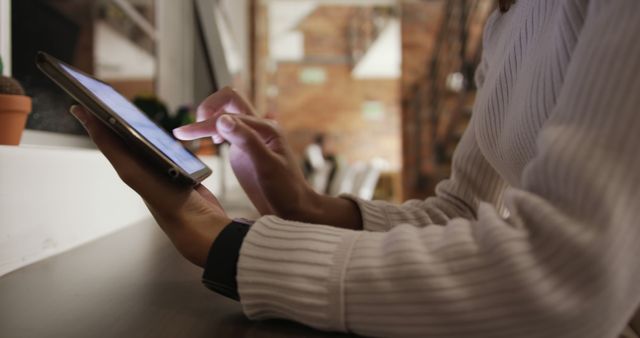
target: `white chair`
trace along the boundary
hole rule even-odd
[[[367,168],[366,164],[362,162],[357,162],[351,165],[347,165],[337,173],[331,188],[330,193],[331,195],[335,196],[346,193],[350,194],[354,194],[356,186],[360,186],[361,178],[364,172]]]
[[[388,168],[388,162],[379,158],[375,158],[368,163],[358,162],[349,166],[342,166],[345,168],[338,171],[335,178],[330,191],[331,195],[336,196],[345,193],[351,194],[366,200],[371,200],[373,196],[382,171]]]
[[[370,200],[373,198],[377,184],[379,180],[382,170],[388,165],[386,161],[378,158],[371,160],[367,165],[366,168],[357,179],[354,189],[353,194],[361,198],[366,200]]]
[[[323,194],[326,192],[327,187],[329,183],[329,177],[334,166],[329,162],[325,161],[325,163],[320,167],[314,170],[310,175],[308,180],[313,189],[317,192]]]
[[[306,148],[305,153],[306,159],[310,166],[311,172],[307,178],[309,183],[316,192],[323,194],[327,191],[330,176],[333,169],[333,164],[325,159],[320,145],[316,144],[311,144]]]

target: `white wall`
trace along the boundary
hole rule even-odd
[[[96,64],[94,75],[99,78],[105,80],[129,80],[134,79],[153,80],[156,72],[156,63],[155,56],[134,43],[118,32],[103,21],[96,21],[94,27],[94,59]]]
[[[399,79],[401,75],[401,29],[399,19],[392,19],[369,48],[355,67],[352,74],[356,79]]]
[[[86,136],[67,134],[59,133],[55,132],[25,129],[20,140],[20,146],[37,146],[60,147],[96,149],[95,144]]]
[[[198,61],[196,51],[201,52],[196,44],[197,37],[193,1],[156,0],[156,25],[158,34],[157,49],[157,88],[158,96],[168,103],[173,110],[180,105],[186,103],[199,104],[192,101],[205,97],[210,93],[201,93],[199,89],[210,87],[202,83],[204,72],[208,71],[204,63]],[[249,0],[218,0],[211,8],[220,8],[218,13],[223,16],[224,20],[219,17],[214,18],[220,21],[218,27],[224,35],[223,39],[227,42],[227,49],[223,51],[213,50],[218,55],[226,55],[228,64],[234,71],[243,67],[241,74],[245,84],[249,79],[249,33]],[[213,9],[210,16],[214,19]],[[217,0],[208,0],[212,2]]]
[[[227,46],[233,46],[233,53],[227,53],[228,63],[232,74],[240,73],[244,82],[247,83],[250,79],[249,66],[250,68],[250,25],[249,0],[219,0],[219,13],[224,17],[221,29],[223,43]]]
[[[174,111],[179,105],[192,102],[194,95],[194,71],[193,67],[194,51],[194,41],[195,31],[193,1],[156,0],[156,22],[158,35],[157,48],[157,95],[169,104],[170,111]]]
[[[3,60],[4,66],[4,75],[11,75],[11,11],[10,0],[0,0],[0,57],[1,55]]]
[[[105,158],[97,150],[62,148],[0,146],[0,276],[26,265],[70,249],[150,217],[142,201],[134,192],[121,182]],[[220,194],[219,160],[211,157],[203,159],[215,172],[204,184],[216,194]]]

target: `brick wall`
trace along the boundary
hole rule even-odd
[[[476,89],[469,87],[460,93],[452,92],[446,88],[446,76],[455,72],[463,72],[468,63],[473,69],[479,60],[482,30],[487,17],[495,4],[492,0],[457,1],[436,0],[432,1],[401,2],[402,40],[402,77],[401,82],[402,104],[403,157],[402,168],[404,198],[424,198],[432,195],[438,182],[450,175],[451,156],[459,138],[467,124]],[[461,9],[463,4],[467,5],[468,20],[466,24],[468,34],[464,62],[460,56],[461,52],[459,16],[463,17]],[[445,28],[444,38],[439,46],[437,40],[441,30]],[[451,9],[450,21],[445,21],[445,11]],[[435,58],[438,62],[433,76],[431,66]],[[443,22],[448,22],[446,29]]]
[[[279,64],[277,80],[278,90],[276,118],[285,131],[296,152],[301,153],[316,133],[323,132],[333,138],[336,152],[349,161],[366,161],[376,157],[384,158],[399,170],[401,160],[400,151],[400,124],[398,99],[399,95],[398,80],[356,80],[352,78],[350,66],[345,64],[321,65],[327,75],[327,81],[322,84],[304,84],[299,82],[299,74],[306,67],[318,68],[318,65],[298,64]],[[373,119],[365,118],[362,113],[363,105],[366,100],[374,100],[381,103],[385,111],[384,115]]]
[[[260,110],[272,114],[283,127],[295,150],[300,154],[316,132],[325,132],[334,136],[337,152],[352,161],[381,157],[388,160],[400,173],[402,184],[395,192],[403,190],[403,198],[423,198],[432,194],[439,180],[449,175],[449,159],[434,161],[434,151],[437,135],[450,133],[446,147],[447,157],[454,148],[458,135],[463,131],[466,119],[461,117],[472,103],[473,92],[460,96],[444,91],[443,108],[438,111],[441,119],[434,124],[425,108],[429,102],[428,83],[431,61],[448,0],[404,1],[399,3],[402,35],[402,75],[400,80],[355,80],[350,75],[352,65],[347,32],[355,16],[363,14],[363,7],[333,6],[321,6],[297,27],[305,34],[305,61],[294,63],[269,64],[265,5],[258,5],[256,18],[255,101]],[[494,0],[473,0],[476,16],[470,23],[469,51],[476,51],[480,40],[482,25]],[[445,59],[451,58],[439,76],[438,86],[445,86],[443,78],[461,64],[455,43],[459,35],[453,34],[443,49],[452,56],[440,55]],[[363,117],[362,106],[366,100],[375,100],[382,104],[386,113],[379,120],[370,120]],[[321,68],[326,74],[326,82],[318,84],[305,84],[300,81],[300,74],[307,67]],[[422,108],[417,109],[411,105],[416,97],[427,97]]]
[[[445,1],[421,2],[405,2],[401,3],[402,59],[402,73],[401,82],[402,104],[402,152],[403,156],[402,171],[404,198],[422,198],[429,195],[433,191],[433,186],[425,188],[421,187],[418,181],[418,176],[421,170],[425,171],[430,168],[420,168],[422,158],[431,156],[430,152],[423,149],[431,149],[432,139],[424,136],[431,134],[433,126],[427,123],[421,123],[420,133],[416,121],[421,119],[416,115],[422,113],[411,106],[415,95],[427,95],[420,87],[425,82],[428,75],[430,58],[436,43],[436,38],[441,22]],[[417,141],[421,144],[422,153],[418,155]]]
[[[365,161],[378,157],[385,159],[397,170],[401,167],[399,80],[358,80],[351,77],[352,66],[349,51],[348,26],[351,19],[358,8],[347,6],[321,6],[299,24],[298,29],[304,34],[305,48],[305,61],[290,63],[279,63],[272,74],[265,70],[262,76],[257,76],[257,106],[263,108],[279,122],[297,154],[302,154],[304,149],[311,141],[314,135],[322,132],[327,134],[333,141],[336,153],[348,162]],[[326,75],[324,82],[315,84],[301,81],[301,72],[310,68],[321,71]],[[375,101],[383,107],[384,115],[367,118],[363,113],[363,104],[368,101]],[[277,90],[277,95],[269,98],[259,86],[267,86]],[[261,58],[267,58],[266,49],[259,50],[256,62],[265,67]],[[258,15],[266,13],[263,8],[258,10]],[[265,37],[264,32],[258,32],[261,37]],[[257,21],[262,22],[260,16]]]

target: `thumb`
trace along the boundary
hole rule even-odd
[[[236,146],[249,155],[255,163],[272,160],[269,150],[264,143],[258,133],[242,121],[230,115],[224,115],[217,119],[216,126],[218,133],[234,146]]]

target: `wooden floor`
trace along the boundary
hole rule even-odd
[[[16,338],[21,337],[155,337],[313,337],[340,336],[321,332],[287,321],[251,322],[242,314],[240,304],[209,291],[200,283],[201,269],[190,264],[179,255],[153,221],[149,220],[73,250],[10,273],[0,278],[0,337]]]

